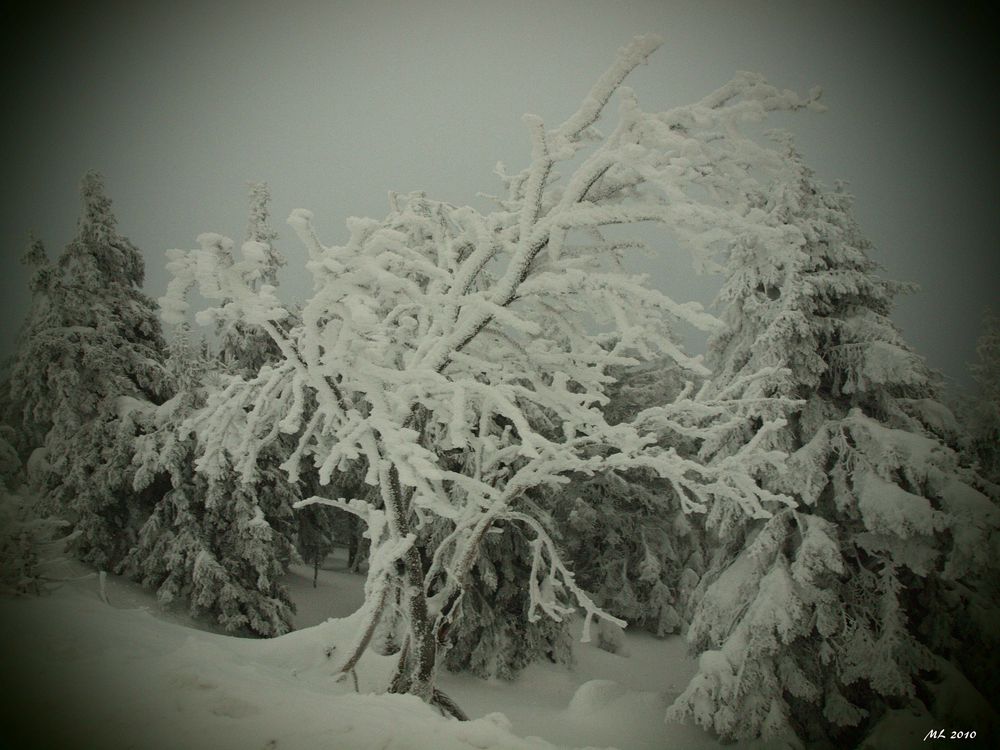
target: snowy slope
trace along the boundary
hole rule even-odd
[[[335,663],[325,652],[351,633],[352,617],[317,623],[327,611],[340,616],[360,601],[361,576],[342,572],[336,560],[313,590],[306,568],[293,570],[288,581],[299,604],[299,631],[268,641],[215,634],[177,614],[159,612],[152,598],[133,584],[109,576],[107,592],[110,605],[102,602],[96,575],[67,583],[42,598],[0,600],[0,658],[3,664],[4,699],[0,706],[0,748],[86,748],[290,750],[320,748],[343,750],[451,748],[546,749],[554,747],[715,748],[719,745],[696,729],[662,724],[663,708],[693,671],[679,641],[661,641],[634,634],[627,638],[631,656],[624,659],[581,644],[576,668],[535,664],[514,683],[481,680],[465,675],[444,675],[443,686],[475,719],[466,723],[445,719],[413,697],[370,694],[385,684],[394,659],[368,654],[359,668],[360,695],[347,683],[335,683],[331,676]],[[86,574],[83,568],[67,563],[66,576]]]
[[[541,662],[529,666],[516,681],[483,680],[469,674],[444,673],[440,678],[442,688],[474,719],[500,711],[511,723],[514,732],[521,736],[540,736],[553,743],[575,747],[587,745],[613,746],[626,750],[677,748],[719,748],[718,742],[696,727],[662,723],[667,704],[686,686],[696,667],[682,638],[658,639],[643,632],[627,633],[626,656],[614,655],[578,640],[583,624],[575,622],[575,664],[572,668]],[[330,616],[346,616],[360,605],[363,577],[346,572],[342,557],[335,553],[320,573],[318,588],[311,588],[312,570],[294,566],[286,579],[298,608],[296,627],[315,625]],[[380,658],[370,653],[365,660]]]

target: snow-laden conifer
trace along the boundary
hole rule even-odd
[[[299,483],[289,483],[279,465],[291,439],[287,435],[253,454],[254,471],[250,479],[234,466],[233,454],[222,439],[239,441],[248,437],[259,437],[240,406],[253,396],[255,376],[277,357],[274,341],[255,324],[237,321],[221,330],[218,356],[210,363],[193,343],[186,322],[178,322],[171,341],[169,363],[177,394],[148,418],[144,435],[138,441],[134,487],[142,492],[163,476],[169,477],[169,488],[162,494],[120,569],[156,590],[159,601],[166,606],[178,599],[193,615],[210,617],[230,631],[247,631],[266,636],[280,635],[291,629],[292,605],[286,588],[279,582],[303,534],[314,565],[330,546],[322,546],[323,517],[296,522],[291,508],[301,497]],[[255,292],[275,289],[277,267],[284,261],[271,245],[277,235],[268,227],[267,185],[253,184],[246,249],[260,264],[241,278]],[[221,399],[232,407],[224,423],[206,425],[205,414]],[[214,436],[207,444],[201,437],[204,429]],[[220,257],[229,263],[230,257],[220,251]]]
[[[984,316],[982,333],[977,343],[977,360],[970,367],[975,383],[975,390],[968,408],[969,448],[983,476],[996,485],[1000,485],[1000,317],[991,309]]]
[[[46,552],[51,542],[61,536],[67,522],[48,513],[41,507],[38,496],[27,487],[25,481],[25,469],[15,449],[18,438],[15,430],[8,425],[0,424],[0,592],[18,595],[42,593],[49,582],[45,574]]]
[[[14,446],[16,439],[14,429],[7,425],[0,425],[0,491],[13,490],[20,483],[19,476],[22,470],[22,464]]]
[[[184,605],[192,615],[211,618],[228,630],[271,636],[289,631],[293,609],[287,591],[279,581],[291,552],[291,543],[281,526],[290,524],[291,505],[295,498],[294,489],[265,471],[257,482],[244,484],[223,455],[216,460],[211,471],[196,473],[196,463],[203,457],[194,426],[210,395],[225,376],[219,374],[192,343],[185,323],[172,333],[168,365],[177,387],[176,395],[149,415],[137,445],[133,468],[135,489],[140,492],[169,480],[120,568],[122,572],[155,590],[161,606]]]
[[[287,262],[277,247],[278,234],[270,224],[270,189],[266,182],[254,182],[249,184],[249,209],[243,249],[255,256],[258,262],[245,278],[248,285],[256,291],[266,286],[275,289],[278,284],[278,272]],[[218,355],[229,372],[247,377],[255,375],[265,363],[271,362],[280,357],[280,353],[274,341],[258,326],[238,320],[221,320]]]
[[[603,227],[653,221],[665,224],[688,246],[704,252],[747,232],[781,236],[760,214],[746,214],[738,188],[750,165],[767,171],[754,152],[735,151],[729,134],[771,110],[799,108],[811,103],[746,74],[693,105],[646,114],[621,83],[659,44],[654,37],[639,37],[627,46],[570,118],[552,130],[535,116],[525,116],[532,143],[530,166],[516,174],[497,168],[507,190],[491,214],[432,200],[422,194],[390,195],[390,213],[384,220],[350,219],[347,244],[328,248],[317,238],[309,211],[296,209],[288,220],[307,249],[316,291],[295,323],[267,285],[255,289],[244,280],[264,263],[250,242],[235,259],[229,239],[202,234],[199,249],[172,254],[173,281],[163,306],[169,319],[185,313],[184,293],[193,286],[218,305],[198,314],[202,323],[235,318],[264,327],[279,346],[284,358],[259,372],[252,401],[241,390],[226,392],[208,406],[200,435],[210,456],[224,449],[249,481],[255,476],[257,454],[284,433],[297,436],[297,447],[284,465],[294,482],[308,465],[333,489],[309,501],[350,511],[366,522],[372,550],[358,642],[341,654],[340,671],[353,670],[386,611],[399,604],[402,640],[392,691],[413,693],[460,716],[460,710],[435,686],[435,673],[486,535],[516,525],[530,546],[528,618],[562,619],[582,605],[587,638],[593,617],[612,619],[576,584],[531,493],[560,486],[573,474],[645,469],[668,481],[684,510],[704,509],[717,502],[739,503],[752,512],[775,499],[774,493],[758,487],[752,475],[781,457],[752,445],[709,466],[658,444],[658,437],[673,431],[698,444],[728,415],[725,404],[697,405],[690,391],[629,421],[610,425],[602,412],[613,367],[662,356],[698,374],[705,369],[667,334],[676,319],[710,330],[716,321],[694,304],[676,302],[619,269],[618,254],[635,245],[605,238]],[[338,475],[360,464],[379,498],[338,496]],[[596,129],[597,119],[616,90],[621,94],[619,121],[606,136]],[[418,546],[420,533],[432,519],[448,524],[451,530],[430,549]],[[455,472],[443,458],[451,450],[469,455],[468,469]],[[615,332],[612,343],[586,320]],[[236,418],[242,423],[236,432],[223,428]]]
[[[534,551],[531,538],[518,524],[497,524],[494,532],[487,534],[482,541],[477,559],[469,573],[464,587],[461,614],[451,623],[445,636],[448,649],[444,662],[449,669],[467,671],[485,678],[513,679],[529,664],[541,660],[566,664],[572,664],[572,639],[568,630],[568,622],[531,616],[532,600],[530,592],[524,583],[530,574]],[[450,529],[446,524],[438,524],[438,532],[446,536]],[[438,539],[427,539],[425,547],[433,549]]]
[[[824,189],[788,143],[781,144],[789,176],[769,189],[758,186],[749,191],[757,210],[796,241],[775,246],[747,236],[731,244],[721,300],[726,327],[711,342],[712,377],[700,400],[735,399],[739,416],[701,445],[703,458],[721,461],[758,439],[760,423],[783,417],[788,425],[766,436],[769,445],[792,453],[783,469],[761,474],[763,485],[795,498],[795,505],[770,501],[748,515],[740,504],[716,502],[706,516],[715,554],[687,635],[699,654],[699,672],[668,712],[669,719],[691,718],[727,739],[763,738],[797,747],[805,740],[853,744],[888,710],[932,710],[936,681],[957,661],[985,692],[994,678],[978,665],[996,648],[987,613],[996,613],[993,554],[1000,517],[979,479],[947,444],[953,422],[922,359],[906,344],[890,317],[893,297],[906,286],[883,280],[869,254],[871,249],[851,215],[851,198],[841,190]]]
[[[568,621],[531,616],[532,600],[530,589],[523,584],[530,572],[534,553],[531,537],[518,524],[497,523],[492,531],[483,537],[477,558],[469,572],[463,589],[461,615],[448,626],[446,666],[453,671],[469,671],[483,678],[514,679],[524,667],[538,660],[572,664],[572,647]],[[453,532],[453,524],[444,518],[425,525],[415,543],[422,549],[434,549]],[[548,531],[558,538],[558,527],[544,509],[548,504],[544,493],[531,493],[524,501],[533,503],[533,510]],[[476,457],[468,452],[460,452],[461,458],[469,463],[458,462],[454,455],[442,455],[442,463],[450,469],[459,472],[469,470]]]
[[[573,478],[553,499],[557,529],[579,582],[605,610],[627,621],[630,628],[642,628],[660,636],[680,631],[688,620],[689,597],[704,570],[704,555],[701,545],[700,517],[684,513],[673,487],[647,468],[621,472],[609,472]],[[672,403],[685,386],[683,378],[692,379],[692,373],[680,371],[668,361],[654,361],[615,372],[617,382],[609,388],[605,417],[612,423],[631,420],[651,405]],[[696,444],[670,435],[670,448],[691,455]]]
[[[144,269],[141,253],[120,234],[100,177],[91,172],[81,184],[82,210],[75,237],[54,264],[49,262],[40,243],[34,243],[25,260],[34,268],[31,283],[33,302],[11,372],[11,395],[27,447],[43,451],[32,463],[45,469],[36,474],[51,508],[73,522],[76,550],[85,560],[105,569],[116,563],[127,550],[144,513],[144,498],[135,497],[129,482],[132,444],[137,432],[137,420],[166,396],[167,388],[161,360],[163,342],[154,303],[141,292]]]
[[[45,436],[51,426],[51,405],[44,397],[44,391],[37,390],[42,384],[24,378],[23,369],[16,378],[14,374],[17,352],[6,364],[0,399],[3,409],[2,420],[14,428],[11,444],[22,458],[26,457],[44,443]],[[58,326],[57,311],[51,304],[49,291],[53,281],[53,265],[41,240],[32,235],[27,249],[20,260],[30,273],[28,285],[31,296],[30,308],[18,335],[18,350],[23,350],[36,338],[43,337],[46,330]]]

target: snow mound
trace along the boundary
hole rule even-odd
[[[626,696],[628,691],[618,683],[612,680],[602,679],[596,679],[584,683],[576,691],[569,704],[568,711],[573,714],[584,716],[589,715],[595,712],[605,710],[611,704]]]
[[[464,723],[445,718],[413,696],[366,694],[366,683],[382,682],[391,661],[369,653],[367,670],[359,673],[361,693],[355,693],[352,682],[331,680],[337,648],[352,629],[351,619],[334,620],[272,640],[243,639],[192,630],[158,618],[148,611],[116,608],[101,601],[90,578],[79,586],[67,586],[42,599],[0,601],[0,658],[19,691],[0,705],[0,725],[14,746],[79,747],[141,747],[148,750],[244,750],[263,747],[284,750],[312,750],[323,747],[363,750],[471,749],[554,750],[557,746],[538,738],[520,738],[513,734],[505,717],[496,714]],[[41,706],[59,706],[43,719],[38,713]]]
[[[629,657],[631,653],[628,647],[624,629],[615,623],[607,621],[603,619],[599,621],[597,629],[597,646],[601,649],[607,652],[624,658]]]

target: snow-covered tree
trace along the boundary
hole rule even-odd
[[[935,382],[920,358],[908,347],[889,317],[894,296],[905,286],[880,279],[867,242],[851,215],[851,198],[841,190],[824,190],[784,138],[779,143],[789,176],[770,187],[748,189],[756,209],[797,239],[777,246],[746,236],[731,246],[721,299],[726,327],[710,342],[715,374],[698,398],[704,403],[735,400],[736,417],[700,447],[705,460],[723,460],[759,438],[759,424],[784,417],[787,426],[764,437],[768,446],[792,452],[783,470],[759,475],[763,485],[798,502],[770,501],[749,515],[742,503],[716,502],[706,516],[715,553],[687,636],[699,654],[699,672],[667,713],[672,720],[691,718],[727,739],[763,738],[798,747],[803,739],[854,745],[886,711],[930,709],[936,681],[956,660],[984,692],[993,678],[973,663],[996,651],[991,616],[996,617],[995,560],[1000,514],[982,490],[982,482],[947,444],[954,420],[939,400]]]
[[[297,550],[303,561],[312,566],[313,570],[313,587],[318,586],[318,573],[323,562],[336,546],[337,536],[333,520],[325,507],[311,506],[301,510],[298,514],[299,523],[297,541]]]
[[[83,209],[75,237],[54,264],[47,262],[41,243],[34,243],[26,258],[34,269],[31,283],[33,303],[11,372],[11,395],[28,448],[44,448],[44,455],[35,456],[50,507],[74,523],[76,549],[83,559],[105,569],[117,562],[128,548],[143,515],[143,498],[135,496],[129,480],[132,444],[137,433],[136,418],[167,395],[161,360],[163,345],[155,304],[141,292],[144,270],[141,253],[120,234],[100,177],[90,172],[81,183]]]
[[[66,522],[39,509],[39,498],[24,485],[24,468],[14,447],[17,437],[15,431],[9,425],[0,425],[0,592],[19,594],[40,594],[46,585],[42,562],[44,545],[59,536]]]
[[[203,415],[215,398],[238,403],[237,393],[246,392],[244,376],[251,377],[267,362],[275,360],[273,340],[251,324],[236,323],[222,330],[219,357],[211,363],[192,341],[186,322],[179,322],[173,335],[167,364],[174,381],[176,395],[148,417],[136,454],[134,488],[142,492],[166,475],[170,487],[160,497],[120,570],[155,590],[162,606],[183,600],[193,615],[211,617],[228,630],[252,632],[267,637],[290,631],[293,607],[287,591],[279,580],[293,556],[298,530],[291,506],[301,498],[296,485],[288,483],[280,467],[279,444],[268,446],[257,457],[253,481],[244,481],[224,451],[207,452],[200,436]],[[247,246],[261,264],[243,282],[253,290],[273,289],[281,259],[270,243],[277,237],[267,224],[267,186],[259,183],[252,186]],[[247,424],[236,414],[222,429],[238,434]]]
[[[16,438],[15,431],[10,426],[0,424],[0,491],[15,489],[19,483],[19,476],[23,468],[14,445]]]
[[[624,472],[611,472],[574,478],[558,493],[554,511],[557,529],[579,582],[606,611],[629,622],[629,628],[642,628],[661,636],[679,631],[687,621],[688,598],[704,570],[699,519],[685,514],[672,486],[645,468]],[[616,373],[617,382],[609,388],[605,416],[611,424],[629,420],[652,405],[672,403],[684,388],[683,376],[692,377],[663,361],[654,361]],[[688,446],[672,434],[669,447],[684,453]]]
[[[970,448],[982,474],[994,484],[1000,485],[1000,316],[989,309],[984,317],[983,330],[977,345],[977,361],[970,368],[977,389],[969,406],[967,421],[969,430]]]
[[[497,523],[496,532],[485,535],[464,587],[461,615],[451,625],[447,637],[448,649],[443,663],[452,671],[468,671],[482,678],[514,679],[523,668],[540,659],[563,664],[572,664],[572,640],[568,631],[568,621],[531,617],[532,599],[523,582],[530,577],[533,558],[532,538],[516,524]]]
[[[13,373],[16,356],[5,362],[0,401],[3,421],[15,429],[11,442],[22,458],[41,446],[51,425],[51,405],[44,397],[44,392],[25,391],[36,388],[41,384],[18,377],[20,388],[15,383]],[[58,326],[49,298],[49,290],[52,283],[53,266],[40,239],[32,236],[27,250],[20,260],[30,273],[29,288],[31,295],[31,305],[18,336],[18,350],[25,350],[34,339],[44,336],[46,329]]]
[[[595,128],[598,117],[627,74],[656,48],[659,40],[641,36],[627,46],[566,123],[549,131],[538,117],[526,116],[532,144],[531,165],[516,175],[498,169],[507,191],[491,214],[430,200],[421,194],[390,195],[390,213],[384,220],[350,219],[347,245],[327,248],[316,238],[308,210],[295,210],[289,221],[308,250],[316,290],[296,324],[284,330],[289,314],[266,285],[254,290],[244,278],[264,263],[252,242],[231,266],[224,257],[233,243],[216,235],[201,235],[199,250],[172,254],[173,281],[162,305],[169,319],[185,314],[184,294],[195,285],[205,298],[226,304],[199,313],[202,323],[235,316],[266,329],[281,348],[284,359],[259,371],[252,401],[233,391],[209,405],[204,436],[210,453],[225,450],[249,481],[254,478],[258,451],[282,434],[297,435],[297,448],[284,464],[293,482],[311,464],[325,485],[360,462],[378,497],[316,497],[306,501],[342,508],[366,521],[371,549],[361,630],[339,668],[350,672],[370,641],[384,612],[398,605],[402,645],[390,690],[412,693],[460,716],[460,710],[435,686],[435,674],[486,536],[516,525],[530,546],[528,618],[562,619],[579,605],[586,611],[585,638],[593,617],[609,618],[575,582],[530,495],[559,486],[572,474],[648,469],[669,482],[684,509],[702,509],[716,502],[742,502],[750,511],[773,498],[750,477],[779,456],[750,447],[709,466],[657,445],[657,434],[672,429],[697,442],[709,436],[726,410],[696,404],[685,390],[674,403],[647,410],[634,421],[609,424],[602,412],[612,367],[662,355],[697,373],[705,370],[665,333],[678,318],[705,330],[716,323],[696,305],[677,303],[619,269],[618,254],[632,245],[605,238],[602,227],[660,221],[696,251],[709,249],[741,232],[775,233],[757,217],[734,209],[729,200],[748,168],[746,153],[725,152],[727,133],[771,110],[802,107],[810,103],[746,74],[696,104],[659,113],[642,113],[630,91],[622,90],[619,122],[606,137]],[[416,545],[422,529],[436,521],[452,529],[431,548]],[[467,471],[454,471],[444,459],[452,450],[470,456]],[[601,328],[614,330],[615,343],[608,346]],[[565,180],[555,170],[560,163],[570,168]],[[224,429],[239,417],[240,431]]]
[[[265,286],[275,288],[278,284],[278,272],[287,262],[276,246],[277,232],[270,226],[270,189],[265,182],[249,183],[249,212],[245,238],[245,247],[260,254],[257,264],[246,280],[251,289],[258,290]],[[221,320],[219,356],[229,372],[250,376],[255,375],[264,364],[280,358],[280,352],[272,338],[257,326],[238,320]]]
[[[359,573],[366,559],[366,541],[363,537],[363,525],[356,516],[339,509],[317,504],[301,508],[295,512],[297,523],[296,549],[303,561],[313,566],[314,585],[318,578],[318,571],[323,563],[336,547],[345,547],[347,551],[347,568],[352,572]],[[276,477],[284,476],[280,464],[296,449],[295,435],[286,435],[266,449],[263,453],[273,465]],[[359,464],[353,471],[338,473],[337,481],[338,491],[351,496],[357,496],[371,490],[364,485],[363,478],[364,472]],[[305,466],[298,477],[296,501],[315,495],[323,489],[319,479],[319,474],[313,467]],[[309,405],[304,409],[312,410],[315,406]]]
[[[38,590],[37,557],[31,543],[30,531],[24,527],[21,506],[13,492],[22,468],[21,462],[13,445],[15,438],[14,432],[8,425],[0,425],[0,562],[0,590],[8,590],[20,593]]]

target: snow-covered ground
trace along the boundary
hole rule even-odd
[[[376,694],[387,680],[394,658],[368,653],[358,668],[360,695],[349,682],[335,683],[331,675],[336,663],[325,654],[352,633],[353,613],[361,602],[363,577],[345,571],[342,558],[331,557],[313,589],[311,569],[294,567],[287,580],[298,607],[295,632],[271,641],[229,637],[180,613],[162,613],[149,593],[124,580],[109,575],[104,603],[97,576],[66,560],[54,574],[67,578],[83,576],[40,598],[0,599],[0,656],[3,666],[4,698],[0,703],[0,739],[13,748],[177,749],[312,750],[495,748],[612,747],[628,750],[650,748],[717,748],[721,745],[696,728],[663,723],[664,709],[695,670],[680,638],[659,640],[638,632],[626,634],[626,656],[611,655],[590,644],[577,644],[575,666],[533,664],[514,682],[482,680],[468,675],[443,674],[442,686],[474,719],[464,723],[445,718],[412,697]]]

